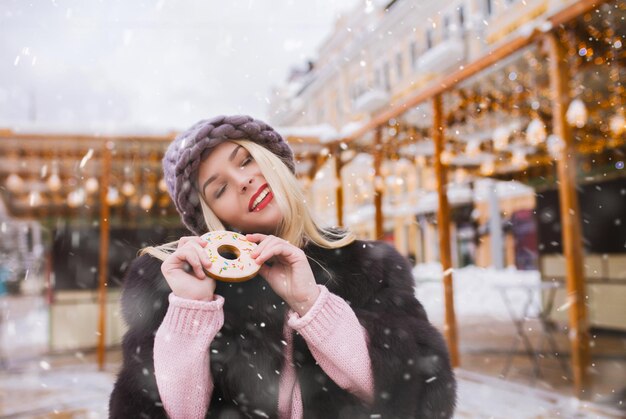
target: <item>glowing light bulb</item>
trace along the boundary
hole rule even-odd
[[[611,131],[615,136],[619,136],[623,134],[626,130],[626,119],[622,110],[616,114],[611,117],[609,121],[609,126]]]
[[[136,190],[135,186],[132,183],[128,181],[126,181],[122,186],[122,194],[127,197],[133,196]]]
[[[454,156],[452,152],[448,150],[444,150],[441,154],[440,156],[440,160],[442,164],[449,165],[452,161],[454,157]]]
[[[526,136],[528,141],[531,145],[536,146],[544,142],[547,138],[547,134],[545,125],[541,119],[535,117],[529,124],[526,131]]]
[[[75,208],[85,203],[85,193],[83,189],[82,188],[76,190],[69,193],[67,198],[68,206]]]
[[[23,179],[18,175],[16,174],[10,174],[7,179],[6,181],[6,185],[8,189],[12,192],[18,192],[23,189],[24,183]]]
[[[52,173],[54,174],[51,174],[47,181],[48,189],[49,187],[50,191],[55,192],[59,191],[61,189],[62,183],[60,178],[57,173]]]
[[[29,194],[29,206],[34,207],[41,205],[42,201],[42,197],[39,191],[31,191]]]
[[[145,194],[140,198],[140,202],[139,203],[141,208],[146,211],[150,209],[153,205],[153,199],[149,194]]]
[[[85,187],[86,191],[90,194],[94,193],[98,190],[99,184],[98,180],[94,177],[91,177],[87,179],[85,183]]]
[[[587,121],[588,116],[588,112],[586,107],[584,103],[581,99],[574,99],[570,104],[566,113],[566,119],[571,126],[575,126],[578,128],[584,127]]]
[[[120,201],[120,197],[118,189],[110,186],[108,189],[107,193],[107,197],[106,199],[108,204],[111,205],[115,205],[119,203]]]
[[[494,130],[493,135],[493,145],[496,150],[500,151],[504,149],[508,144],[509,139],[510,135],[510,130],[506,127],[499,127]]]
[[[547,146],[548,152],[553,159],[558,158],[565,147],[565,144],[561,137],[554,135],[550,135],[547,140]]]
[[[522,149],[515,149],[513,152],[511,162],[513,165],[522,168],[528,166],[528,162],[526,158],[526,152]]]
[[[164,178],[161,178],[158,183],[158,189],[162,192],[167,192],[167,186],[166,182]]]

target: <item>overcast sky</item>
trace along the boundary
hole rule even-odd
[[[330,33],[336,18],[364,0],[149,0],[145,1],[87,0],[72,1],[60,0],[1,0],[0,5],[0,127],[28,130],[99,133],[116,132],[136,132],[157,133],[183,129],[202,118],[218,114],[245,113],[265,119],[272,86],[283,83],[290,67],[315,57],[317,48]]]

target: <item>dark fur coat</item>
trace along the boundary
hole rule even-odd
[[[343,248],[329,250],[310,245],[304,248],[317,282],[348,302],[369,336],[369,353],[372,363],[375,393],[374,405],[368,408],[354,396],[337,386],[316,363],[300,335],[294,335],[294,359],[301,388],[305,418],[447,418],[452,416],[456,399],[456,385],[445,342],[440,334],[429,322],[422,306],[414,297],[414,283],[409,262],[392,247],[382,242],[357,241]],[[225,297],[225,324],[211,345],[211,370],[215,386],[207,418],[276,417],[279,377],[283,361],[283,325],[286,307],[260,276],[248,281],[237,285],[218,282],[216,293]],[[139,258],[132,264],[126,276],[122,298],[123,315],[130,328],[123,339],[123,364],[110,399],[110,416],[114,418],[149,418],[166,417],[157,389],[153,364],[154,336],[167,310],[169,287],[160,271],[160,261],[147,255]]]

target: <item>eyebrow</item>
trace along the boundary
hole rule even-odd
[[[207,186],[216,179],[217,179],[218,176],[219,175],[215,174],[211,176],[207,180],[202,187],[202,193],[206,196],[204,192]],[[229,157],[229,161],[233,161],[236,156],[238,152],[242,147],[241,145],[238,145],[231,153]]]

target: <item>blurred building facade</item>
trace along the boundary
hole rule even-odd
[[[409,94],[425,86],[427,82],[444,73],[449,73],[476,59],[493,46],[507,41],[513,34],[530,30],[544,22],[542,18],[576,0],[452,0],[438,1],[430,0],[417,2],[408,0],[382,1],[372,0],[361,3],[337,21],[333,32],[319,48],[317,62],[307,64],[301,68],[295,67],[285,86],[274,89],[269,109],[270,120],[278,126],[308,126],[328,124],[340,133],[348,133],[353,126],[368,119],[373,113],[399,102]]]
[[[301,175],[313,208],[327,224],[339,224],[337,189],[341,184],[344,223],[362,237],[388,240],[418,264],[439,261],[436,178],[431,134],[433,113],[430,100],[408,109],[399,117],[390,119],[382,129],[382,144],[375,146],[373,132],[351,136],[386,111],[402,105],[407,98],[431,87],[438,79],[463,69],[520,36],[553,30],[548,18],[582,2],[571,0],[468,0],[411,2],[399,1],[365,1],[337,21],[334,31],[320,47],[318,60],[295,71],[283,87],[275,88],[269,110],[271,121],[293,137],[317,137],[324,163],[311,179]],[[473,265],[540,270],[545,280],[564,280],[565,268],[553,156],[551,88],[546,53],[536,44],[494,64],[443,95],[446,144],[441,159],[448,171],[447,195],[451,206],[451,242],[453,267]],[[584,13],[560,34],[572,70],[571,97],[567,115],[577,143],[585,257],[584,270],[593,297],[591,316],[594,325],[626,329],[616,298],[626,298],[626,257],[624,244],[597,238],[597,232],[616,238],[624,235],[620,211],[626,211],[625,204],[613,204],[626,188],[624,169],[624,58],[623,41],[625,8],[623,2],[606,2],[593,13]],[[382,190],[383,237],[376,236],[374,195]],[[375,147],[385,149],[379,173],[374,169]],[[608,204],[590,205],[592,196]],[[565,305],[564,292],[557,301]],[[599,197],[593,191],[605,191]]]

